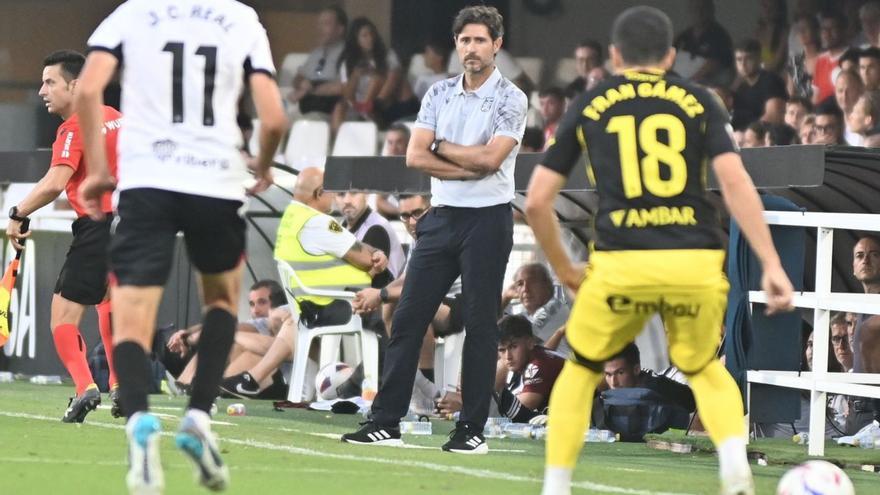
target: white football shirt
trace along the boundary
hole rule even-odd
[[[106,50],[118,57],[122,70],[122,98],[121,109],[124,119],[118,142],[119,190],[138,188],[154,188],[225,199],[245,200],[243,182],[248,176],[244,160],[238,150],[242,139],[236,120],[238,100],[244,88],[245,78],[255,71],[274,75],[275,70],[266,33],[253,9],[233,0],[127,0],[103,21],[88,40],[89,50]]]

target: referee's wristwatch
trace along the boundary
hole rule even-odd
[[[445,140],[441,139],[435,139],[431,144],[429,148],[430,151],[434,154],[439,156],[439,150],[440,144]]]
[[[21,216],[19,215],[19,211],[17,206],[12,206],[9,211],[9,218],[16,221],[21,222],[28,220],[29,219],[25,216]]]
[[[380,291],[379,294],[380,300],[383,304],[388,302],[389,295],[387,290],[388,289],[383,287]]]

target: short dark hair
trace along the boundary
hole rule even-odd
[[[859,58],[862,56],[862,50],[858,48],[854,47],[850,47],[840,56],[837,63],[838,67],[842,67],[844,62],[852,62],[858,65]]]
[[[735,51],[743,52],[754,55],[760,55],[761,51],[761,43],[757,39],[751,38],[746,38],[739,41],[735,46]]]
[[[622,358],[628,366],[640,366],[640,352],[635,343],[631,342],[625,346],[622,350],[607,360],[609,361]]]
[[[543,130],[537,127],[532,126],[525,129],[521,143],[522,147],[530,147],[537,150],[542,150],[545,144],[545,140]]]
[[[596,40],[592,39],[584,39],[577,44],[575,48],[589,48],[593,50],[597,53],[598,57],[598,61],[600,65],[604,63],[604,53],[602,44]]]
[[[398,200],[410,199],[408,198],[418,197],[422,198],[425,203],[430,204],[431,197],[431,193],[422,193],[418,194],[408,193],[401,193],[396,196]]]
[[[829,327],[834,326],[847,326],[846,317],[846,312],[834,312],[830,320]]]
[[[746,128],[746,130],[750,130],[756,134],[759,139],[763,140],[767,134],[769,126],[766,123],[759,120],[757,120],[750,123]]]
[[[782,124],[769,124],[766,131],[769,141],[769,146],[781,146],[794,144],[797,137],[797,131],[792,127],[784,123]]]
[[[261,279],[254,283],[249,290],[252,291],[258,290],[264,288],[269,289],[270,307],[275,308],[287,304],[287,298],[281,285],[273,279]]]
[[[858,236],[856,244],[857,243],[863,240],[868,239],[874,242],[875,244],[880,245],[880,238],[877,234],[871,233],[863,233]]]
[[[786,102],[786,104],[796,104],[801,106],[805,108],[805,110],[809,113],[813,111],[813,106],[811,101],[809,98],[802,96],[791,96]]]
[[[859,54],[859,58],[872,58],[880,60],[880,48],[872,46],[862,50]]]
[[[411,135],[410,129],[407,125],[403,123],[398,121],[391,124],[388,128],[386,132],[399,132],[405,135],[408,142]]]
[[[848,21],[846,16],[843,11],[838,9],[832,8],[827,8],[820,11],[817,16],[819,21],[826,20],[833,20],[837,25],[840,29],[846,29]]]
[[[672,24],[668,16],[660,10],[652,7],[644,6],[638,6],[627,9],[615,19],[612,28],[612,43],[620,53],[624,61],[629,64],[645,64],[659,62],[666,56],[672,46],[673,34]]]
[[[532,323],[523,315],[506,315],[498,321],[498,325],[500,332],[499,343],[507,344],[514,340],[522,338],[535,339],[532,328]]]
[[[469,24],[483,24],[488,28],[490,36],[493,41],[502,37],[504,33],[503,18],[499,12],[495,7],[482,5],[466,7],[460,10],[453,22],[452,28],[454,36],[457,38],[465,26]]]
[[[844,116],[843,112],[839,107],[835,101],[826,101],[821,104],[817,106],[814,112],[816,116],[822,115],[833,116],[837,118],[838,122],[842,124],[844,121]]]
[[[425,48],[429,48],[433,51],[441,56],[443,60],[444,66],[448,63],[450,55],[452,51],[447,41],[438,39],[431,39],[425,43]]]
[[[61,64],[62,75],[67,83],[74,79],[78,78],[85,63],[85,58],[83,54],[74,50],[63,49],[53,52],[44,58],[43,65],[45,67]]]
[[[337,23],[341,25],[342,27],[347,28],[348,24],[348,17],[346,12],[341,6],[337,5],[326,6],[322,11],[332,13],[336,17]]]
[[[560,100],[565,100],[565,92],[561,88],[554,86],[542,89],[538,93],[539,98],[550,96],[554,97]]]

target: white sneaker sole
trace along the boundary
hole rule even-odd
[[[471,455],[484,455],[489,453],[489,448],[487,443],[484,443],[474,449],[450,449],[445,451],[458,454]]]
[[[361,445],[381,446],[390,447],[400,447],[404,446],[404,442],[400,439],[389,439],[376,441],[362,442],[354,440],[346,439],[343,441],[350,444]]]

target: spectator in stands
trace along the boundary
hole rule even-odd
[[[806,116],[812,112],[812,104],[808,98],[795,96],[788,99],[785,108],[785,112],[784,123],[792,127],[796,130],[800,128]]]
[[[861,136],[854,131],[849,126],[849,117],[858,100],[864,92],[864,87],[860,78],[856,72],[846,70],[842,70],[837,76],[835,80],[835,100],[839,108],[843,111],[845,128],[844,134],[844,138],[848,144],[855,146],[861,145]]]
[[[329,6],[320,11],[317,22],[319,46],[310,52],[306,61],[297,70],[292,84],[293,90],[286,96],[291,103],[298,103],[301,114],[316,112],[331,115],[342,93],[342,84],[339,77],[338,62],[344,46],[343,42],[348,21],[347,15],[341,7]]]
[[[855,327],[853,341],[854,371],[860,373],[880,373],[880,320],[880,316],[867,314],[855,315]],[[853,248],[853,276],[861,283],[865,294],[880,294],[880,238],[873,234],[861,236]],[[851,397],[850,406],[850,413],[847,417],[846,432],[852,437],[839,439],[839,443],[851,443],[853,439],[860,442],[873,441],[880,433],[880,399],[867,399]]]
[[[799,51],[795,51],[790,57],[787,68],[788,82],[788,93],[793,96],[807,97],[812,101],[818,91],[815,85],[814,78],[817,61],[822,51],[818,19],[812,15],[801,15],[796,17],[792,29],[797,44],[801,47]]]
[[[873,91],[880,90],[880,48],[874,47],[870,47],[862,50],[859,56],[859,63],[858,68],[861,79],[866,91]]]
[[[405,124],[401,122],[397,122],[389,126],[384,139],[381,156],[405,156],[406,150],[411,134],[409,127]],[[386,194],[371,194],[368,198],[369,206],[387,219],[396,219],[399,214],[397,202],[393,196]]]
[[[388,259],[382,251],[361,242],[328,215],[331,209],[333,196],[323,191],[323,171],[310,167],[302,170],[297,179],[293,201],[286,209],[279,225],[274,254],[275,258],[288,261],[296,268],[298,276],[315,289],[343,287],[369,287],[374,277],[386,271]],[[284,321],[276,338],[260,361],[247,371],[225,378],[221,385],[221,390],[242,398],[255,398],[265,386],[267,381],[285,360],[289,360],[293,354],[298,322],[292,317]],[[324,297],[297,295],[300,322],[308,326],[343,324],[351,318],[351,306],[346,302]],[[332,266],[326,266],[331,262],[339,262]]]
[[[727,85],[732,79],[734,72],[733,48],[730,36],[721,24],[716,21],[714,0],[688,0],[688,11],[692,17],[691,25],[675,38],[674,46],[679,52],[681,57],[685,51],[693,57],[700,57],[702,62],[698,69],[689,77],[695,81],[707,85]]]
[[[592,75],[595,80],[596,74],[592,72],[597,69],[604,73],[604,53],[602,45],[597,41],[593,39],[585,39],[576,45],[574,52],[574,57],[578,76],[566,86],[565,91],[568,98],[572,99],[579,94],[589,89],[589,83]]]
[[[798,130],[798,135],[800,144],[815,144],[815,123],[816,117],[812,114],[808,114],[803,120]]]
[[[521,266],[514,275],[513,283],[507,287],[502,295],[502,308],[508,307],[513,300],[518,300],[520,304],[509,309],[509,313],[523,315],[532,322],[535,335],[548,347],[566,355],[571,351],[563,332],[558,332],[565,324],[569,315],[569,307],[565,302],[555,297],[554,283],[548,267],[541,263],[530,263]]]
[[[400,241],[388,221],[381,215],[371,209],[367,204],[367,194],[355,192],[337,193],[337,207],[343,217],[343,227],[347,228],[355,237],[359,241],[382,251],[388,259],[388,273],[375,276],[373,280],[374,284],[383,287],[401,274],[405,259],[404,253]]]
[[[767,130],[765,136],[765,146],[782,146],[796,144],[797,138],[797,131],[792,127],[784,123],[782,124],[768,124],[766,127]]]
[[[854,133],[859,135],[861,145],[867,147],[880,147],[880,91],[868,91],[861,96],[854,106],[853,110],[847,118],[848,128]]]
[[[542,129],[537,127],[527,127],[525,130],[520,149],[520,153],[536,152],[540,152],[544,149],[545,145],[544,133]]]
[[[847,325],[844,313],[838,313],[830,320],[830,334],[831,348],[833,349],[835,358],[844,372],[849,372],[853,370],[854,359],[852,350],[850,347],[847,330]]]
[[[543,414],[548,405],[550,393],[565,361],[560,355],[540,345],[532,330],[532,323],[523,315],[506,315],[499,322],[500,337],[498,347],[498,361],[494,392],[494,398],[500,413],[516,423],[526,423],[537,415]]]
[[[420,75],[413,84],[413,90],[416,97],[420,101],[424,96],[432,85],[436,82],[449,77],[447,70],[450,52],[447,43],[437,40],[427,42],[424,48],[423,53],[424,65],[432,72]]]
[[[734,103],[732,125],[735,130],[741,130],[756,120],[772,120],[777,118],[781,121],[782,115],[774,115],[781,112],[773,112],[774,116],[770,116],[765,113],[765,109],[772,99],[775,107],[783,107],[785,100],[787,96],[783,80],[776,74],[761,68],[761,43],[754,39],[745,39],[737,44],[734,52],[737,76],[732,85]]]
[[[840,57],[837,63],[838,67],[832,73],[832,77],[835,81],[840,71],[849,71],[858,73],[859,67],[859,60],[861,53],[860,49],[852,47],[848,47]]]
[[[780,74],[785,65],[788,53],[788,17],[787,4],[785,0],[760,0],[760,16],[758,20],[755,37],[762,48],[760,58],[763,68],[776,74]]]
[[[645,433],[660,433],[671,427],[685,428],[689,420],[689,414],[696,410],[695,400],[689,387],[670,378],[641,368],[639,348],[631,342],[622,350],[604,363],[605,383],[598,388],[605,390],[597,394],[593,410],[593,423],[599,428],[609,429],[620,434],[623,441],[641,441]],[[620,408],[612,405],[616,396],[624,396],[640,403],[639,407],[626,407]],[[637,395],[622,389],[645,389],[645,393]],[[671,407],[675,409],[662,411],[661,407]],[[670,371],[678,371],[671,367]]]
[[[539,110],[543,123],[543,132],[544,142],[547,143],[554,137],[557,126],[565,111],[566,104],[566,99],[563,90],[557,87],[551,87],[539,91]]]
[[[524,70],[509,51],[502,47],[496,52],[495,64],[503,76],[511,81],[527,95],[531,94],[535,87],[535,82],[531,80]],[[450,54],[447,72],[452,75],[460,74],[464,71],[461,61],[453,50]]]
[[[396,54],[386,46],[375,25],[366,17],[360,17],[353,20],[346,36],[344,49],[339,59],[340,78],[343,83],[342,99],[336,106],[330,123],[334,133],[345,119],[358,118],[374,121],[382,130],[391,123],[401,118],[414,115],[418,112],[419,104],[407,79],[403,76],[403,72]]]
[[[880,1],[873,0],[865,3],[858,11],[861,30],[861,34],[863,38],[861,48],[866,49],[873,47],[874,48],[880,47]]]
[[[830,9],[822,12],[819,17],[820,31],[820,37],[824,51],[817,57],[813,80],[816,91],[813,95],[813,103],[817,104],[834,94],[834,81],[833,76],[839,60],[848,47],[846,43],[846,19],[839,10]]]
[[[815,116],[814,133],[813,143],[817,144],[836,145],[847,144],[844,138],[844,121],[843,112],[835,105],[828,105],[826,104],[817,109]]]
[[[754,121],[748,125],[743,134],[743,139],[742,148],[752,148],[765,146],[766,135],[768,126],[760,121]]]

